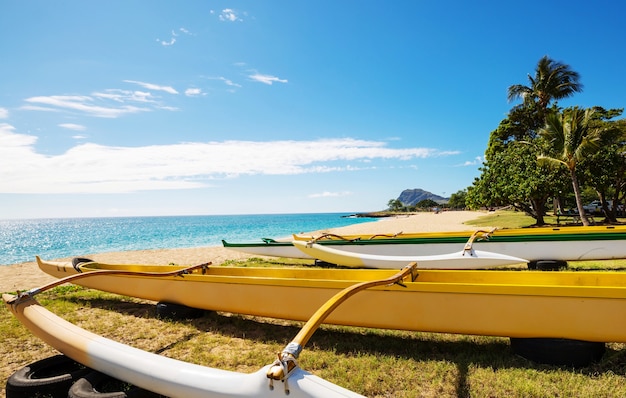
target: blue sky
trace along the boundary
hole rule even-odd
[[[623,108],[626,91],[624,66],[626,27],[622,20],[626,7],[622,2],[545,1],[507,2],[483,1],[204,1],[25,1],[3,2],[0,18],[0,154],[0,218],[15,218],[378,211],[407,188],[420,188],[445,196],[469,186],[477,175],[489,136],[515,103],[507,103],[506,91],[511,84],[525,83],[544,54],[579,71],[585,91],[559,104]]]

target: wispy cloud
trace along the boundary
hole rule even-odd
[[[106,99],[121,103],[128,102],[151,103],[155,103],[156,99],[150,92],[136,91],[116,89],[108,89],[103,92],[98,92],[92,93],[92,96],[104,99]]]
[[[248,76],[251,80],[263,83],[268,85],[272,85],[275,82],[283,83],[287,83],[289,81],[285,79],[281,79],[275,76],[256,73]]]
[[[219,77],[219,80],[223,81],[226,85],[233,87],[241,88],[240,87],[242,86],[239,84],[235,83],[231,80],[224,77]]]
[[[85,131],[86,129],[86,127],[82,125],[78,124],[68,123],[62,123],[64,124],[59,124],[60,127],[71,130],[76,131]]]
[[[177,110],[162,103],[161,98],[148,91],[116,89],[107,89],[87,95],[66,95],[36,96],[25,99],[26,105],[21,106],[22,110],[77,113],[95,117],[108,118],[117,118],[129,114],[152,111],[156,109],[167,110]],[[165,92],[171,94],[179,94],[173,87],[131,80],[127,80],[123,82],[139,85],[148,90]]]
[[[316,198],[339,197],[343,197],[352,195],[352,192],[347,191],[337,192],[330,192],[326,191],[321,193],[316,193],[308,195],[309,198]]]
[[[94,103],[94,98],[88,96],[38,96],[25,99],[28,104],[20,108],[25,110],[48,111],[72,111],[86,114],[94,117],[111,118],[116,118],[121,116],[127,114],[149,111],[149,109],[130,105],[125,105],[116,107],[103,105]]]
[[[161,44],[161,45],[166,47],[174,45],[177,41],[177,37],[182,33],[182,34],[187,35],[194,36],[194,34],[185,28],[182,27],[177,30],[172,30],[171,32],[171,36],[168,40],[163,40],[158,38],[156,39],[157,43]]]
[[[469,161],[465,161],[465,162],[458,166],[465,167],[480,165],[482,164],[484,160],[483,157],[479,156],[476,156],[473,160]]]
[[[231,22],[237,22],[237,21],[241,22],[244,20],[240,17],[238,12],[232,9],[224,9],[220,12],[219,17],[220,21]]]
[[[5,119],[9,117],[9,111],[5,108],[0,108],[0,119]]]
[[[140,86],[150,90],[161,91],[168,92],[166,93],[173,94],[178,94],[177,90],[170,86],[164,86],[151,83],[144,82],[131,80],[124,80],[124,82],[129,83],[140,85]]]
[[[241,88],[242,86],[243,85],[237,83],[232,80],[222,76],[218,77],[207,77],[208,80],[216,80],[220,81],[230,88],[230,89],[226,90],[229,91],[234,92],[236,88]]]
[[[347,139],[338,139],[303,141],[273,141],[267,142],[245,141],[196,142],[138,147],[113,147],[89,143],[77,145],[63,154],[50,156],[39,153],[34,149],[38,137],[16,133],[12,125],[0,123],[0,189],[0,193],[114,193],[153,190],[188,189],[208,186],[211,180],[248,175],[290,175],[335,172],[353,169],[350,164],[354,162],[385,160],[406,160],[439,156],[441,152],[428,148],[388,148],[384,142]]]
[[[176,43],[176,39],[175,37],[171,37],[169,40],[165,40],[157,39],[155,40],[163,46],[171,46],[175,44]]]

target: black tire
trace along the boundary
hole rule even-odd
[[[157,398],[162,397],[161,395],[148,391],[119,380],[97,371],[92,371],[74,383],[69,390],[67,397],[70,398]]]
[[[91,370],[82,365],[63,355],[56,355],[30,364],[23,367],[11,375],[6,382],[6,398],[32,398],[39,397],[66,398],[69,389],[74,382],[89,372]]]
[[[156,313],[158,318],[169,319],[173,320],[196,319],[202,317],[204,314],[204,310],[190,307],[184,305],[172,303],[163,302],[159,302],[156,306]]]
[[[568,266],[567,261],[559,260],[540,260],[542,261],[537,261],[537,269],[541,271],[557,271],[566,269]]]
[[[606,350],[605,343],[567,339],[553,338],[510,338],[511,348],[513,353],[531,361],[541,364],[574,367],[584,367],[596,362],[600,361]]]
[[[527,266],[529,270],[553,271],[556,271],[566,269],[568,265],[567,261],[561,260],[533,260],[528,263]]]
[[[328,268],[337,268],[338,266],[337,264],[331,263],[324,261],[316,259],[314,262],[314,265],[319,267]]]

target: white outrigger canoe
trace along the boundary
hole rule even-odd
[[[411,262],[417,262],[420,268],[425,269],[486,269],[517,264],[526,264],[528,260],[502,254],[475,250],[469,245],[462,251],[446,254],[424,256],[388,255],[381,255],[357,253],[341,250],[328,246],[302,241],[293,241],[294,247],[311,257],[332,264],[357,268],[378,268],[399,269]]]
[[[361,395],[331,383],[301,369],[296,361],[304,345],[327,316],[352,295],[371,287],[402,282],[407,277],[414,278],[414,263],[393,276],[379,280],[356,283],[344,289],[325,302],[310,318],[295,338],[283,350],[276,361],[254,373],[246,374],[201,366],[143,351],[94,334],[60,318],[40,305],[33,296],[43,291],[67,282],[72,282],[78,279],[96,279],[105,275],[148,276],[153,278],[173,276],[171,272],[159,273],[152,272],[148,273],[123,271],[99,271],[71,276],[43,287],[25,292],[17,296],[6,294],[2,296],[7,306],[22,324],[38,337],[65,355],[90,368],[153,392],[171,397],[191,398],[224,397],[277,397],[342,398],[357,398]],[[174,273],[192,272],[197,266]]]
[[[577,226],[506,229],[491,230],[414,233],[402,233],[379,235],[351,235],[341,236],[330,234],[323,234],[318,236],[306,235],[295,235],[289,240],[264,239],[260,242],[236,243],[223,241],[223,247],[250,254],[280,257],[312,259],[294,246],[291,240],[310,241],[339,250],[363,254],[401,256],[424,256],[445,254],[459,251],[469,239],[474,238],[473,249],[508,255],[526,259],[530,262],[541,260],[559,260],[566,261],[615,259],[626,258],[626,226],[617,226],[599,226],[581,227]]]

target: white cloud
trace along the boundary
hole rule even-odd
[[[205,93],[203,93],[201,89],[197,88],[189,88],[185,90],[185,95],[191,97],[205,95]]]
[[[116,118],[129,114],[152,111],[156,109],[169,110],[177,110],[160,102],[160,98],[148,91],[115,89],[107,89],[100,92],[95,92],[90,95],[66,95],[38,96],[25,99],[27,104],[19,108],[23,110],[57,112],[81,113],[89,116],[107,118]],[[176,90],[169,86],[162,86],[150,83],[128,80],[124,81],[128,83],[137,84],[149,90],[164,91],[171,94],[179,94]]]
[[[483,157],[479,156],[476,156],[473,160],[469,161],[465,161],[462,165],[459,166],[466,167],[478,165],[481,165],[483,162]]]
[[[157,39],[156,41],[162,45],[163,46],[171,46],[175,44],[176,43],[176,39],[177,38],[173,37],[169,39],[171,40],[163,40]]]
[[[155,84],[131,80],[124,80],[124,82],[135,84],[139,85],[147,89],[151,90],[164,91],[170,94],[178,94],[178,93],[173,87],[169,86],[163,86]]]
[[[162,40],[157,38],[156,41],[163,46],[170,46],[174,45],[177,41],[176,37],[179,37],[179,33],[178,32],[182,33],[186,35],[194,36],[194,34],[185,28],[183,27],[182,27],[177,30],[179,31],[173,30],[171,32],[171,36],[169,40]]]
[[[288,82],[288,80],[279,78],[274,76],[256,73],[252,75],[247,76],[252,80],[266,84],[271,85],[275,82],[286,83]]]
[[[219,19],[222,21],[234,22],[239,21],[243,21],[238,15],[236,11],[232,9],[223,9],[219,15]]]
[[[352,192],[347,191],[339,192],[330,192],[326,191],[321,193],[316,193],[308,195],[309,198],[317,198],[336,197],[342,197],[352,195]]]
[[[9,117],[9,111],[5,108],[0,108],[0,119],[5,119]]]
[[[137,91],[126,90],[118,89],[108,89],[103,92],[98,92],[92,93],[92,96],[99,98],[110,100],[121,103],[128,102],[155,103],[156,101],[155,97],[149,92]]]
[[[236,87],[240,88],[242,86],[239,84],[235,83],[231,80],[223,77],[218,78],[225,83],[225,84],[229,86]]]
[[[86,127],[82,125],[70,123],[62,123],[64,124],[59,124],[60,127],[65,128],[70,130],[79,131],[85,131],[86,129]]]
[[[291,175],[348,170],[352,168],[346,163],[365,160],[405,160],[437,156],[441,153],[429,148],[388,148],[383,142],[348,139],[337,139],[306,141],[275,141],[267,142],[245,141],[198,142],[138,147],[113,147],[87,143],[75,146],[63,154],[51,156],[37,153],[34,147],[37,137],[15,133],[13,126],[0,123],[0,193],[114,193],[153,190],[188,189],[208,186],[211,180],[236,177],[242,175]]]
[[[71,111],[83,113],[94,117],[111,118],[116,118],[126,114],[148,111],[150,109],[127,105],[116,107],[104,106],[94,103],[94,98],[87,96],[38,96],[25,99],[28,104],[36,104],[23,106],[21,109],[29,110],[48,111]]]

